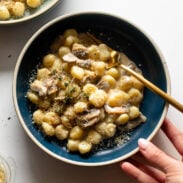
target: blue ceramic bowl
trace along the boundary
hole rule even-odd
[[[110,14],[89,12],[84,12],[82,13],[72,14],[59,17],[45,25],[34,34],[29,40],[23,49],[19,57],[15,68],[13,86],[13,95],[16,111],[21,124],[28,135],[40,148],[50,155],[60,160],[73,164],[88,166],[96,166],[114,163],[125,159],[135,154],[138,150],[137,140],[142,137],[150,140],[154,136],[160,127],[165,117],[168,106],[161,98],[146,88],[144,94],[144,98],[140,109],[147,118],[147,121],[132,132],[130,140],[121,146],[111,148],[101,151],[99,151],[88,156],[83,156],[76,154],[68,153],[67,150],[56,142],[47,140],[40,131],[35,128],[32,123],[32,114],[33,112],[29,102],[26,97],[25,97],[29,87],[29,80],[32,72],[41,60],[42,57],[48,52],[51,42],[59,35],[63,33],[63,31],[69,28],[74,28],[79,32],[84,32],[89,31],[98,38],[111,47],[116,50],[122,51],[130,57],[142,70],[144,77],[151,81],[160,88],[170,94],[170,82],[167,67],[161,54],[157,47],[151,39],[151,38],[135,25],[124,19]]]

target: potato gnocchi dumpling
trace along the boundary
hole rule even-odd
[[[89,38],[86,33],[79,33],[74,29],[68,29],[56,39],[50,47],[50,52],[45,55],[42,59],[42,63],[37,69],[36,74],[30,82],[30,88],[27,92],[27,99],[37,107],[33,114],[33,121],[36,126],[37,124],[46,136],[54,136],[61,141],[66,141],[66,147],[69,152],[78,152],[81,154],[89,153],[99,145],[106,139],[115,138],[115,134],[120,134],[120,129],[127,129],[130,123],[130,129],[136,126],[137,123],[146,121],[140,110],[140,105],[143,98],[143,84],[135,78],[131,76],[120,67],[115,64],[111,65],[114,61],[114,51],[103,43],[97,43]],[[122,53],[117,54],[123,54],[121,58],[125,58],[125,65],[131,65],[141,74],[140,69],[126,56]],[[31,0],[32,6],[37,2]],[[40,5],[41,2],[36,3]]]
[[[25,12],[26,11],[27,11],[40,7],[44,0],[1,0],[0,3],[0,20],[7,20],[11,18],[20,18],[24,16]]]

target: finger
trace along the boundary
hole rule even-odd
[[[143,156],[150,162],[164,170],[167,173],[173,171],[175,171],[177,168],[177,161],[171,157],[169,156],[154,145],[150,142],[144,139],[139,139],[138,143],[139,145],[139,149]]]
[[[128,162],[123,162],[121,165],[122,170],[129,175],[135,179],[140,183],[150,182],[153,183],[157,183],[160,181],[158,181],[149,175],[143,172],[143,171],[136,167],[132,164]]]
[[[167,119],[165,119],[163,125],[162,124],[162,129],[167,136],[173,144],[177,150],[182,156],[183,154],[183,133],[178,129]]]
[[[166,177],[165,174],[166,173],[164,173],[158,169],[157,169],[145,164],[143,160],[143,163],[141,163],[142,161],[139,162],[139,161],[134,160],[130,159],[129,162],[130,163],[132,164],[137,168],[146,174],[152,177],[159,182],[164,182]]]

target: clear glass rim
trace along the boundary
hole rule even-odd
[[[13,170],[13,166],[11,166],[11,164],[7,161],[9,160],[7,160],[3,157],[0,155],[0,168],[4,171],[5,175],[5,182],[3,183],[13,183],[13,173],[12,175]]]

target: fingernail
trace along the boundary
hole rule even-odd
[[[145,150],[146,149],[148,145],[148,141],[146,139],[140,138],[138,141],[139,148],[143,150]]]

